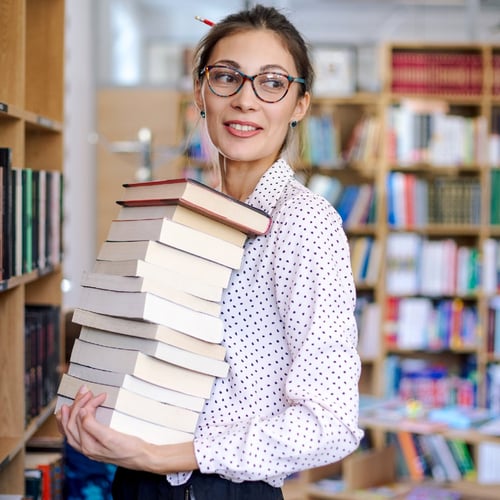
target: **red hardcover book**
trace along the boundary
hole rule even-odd
[[[271,223],[271,217],[263,211],[229,196],[193,179],[181,178],[177,179],[168,179],[124,184],[124,197],[116,202],[123,206],[142,206],[178,204],[185,207],[236,228],[250,235],[263,235],[269,230]]]

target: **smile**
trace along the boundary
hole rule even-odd
[[[257,127],[249,125],[245,125],[241,124],[232,123],[228,125],[230,126],[229,127],[236,130],[244,132],[249,132],[257,130]]]

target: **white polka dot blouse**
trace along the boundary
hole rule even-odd
[[[218,474],[233,481],[263,480],[274,486],[281,486],[285,478],[293,473],[340,460],[356,449],[362,436],[358,423],[358,383],[360,372],[360,360],[356,350],[357,334],[354,312],[356,298],[351,269],[348,243],[340,217],[330,203],[298,182],[290,166],[281,158],[263,175],[247,203],[272,215],[272,227],[266,235],[248,238],[242,268],[234,272],[223,297],[222,314],[225,330],[224,342],[230,367],[228,376],[217,380],[199,421],[194,443],[196,455],[201,472]],[[181,484],[187,480],[189,473],[167,475],[171,484]]]

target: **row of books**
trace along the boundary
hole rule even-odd
[[[199,416],[217,377],[226,377],[229,367],[225,359],[223,322],[220,316],[222,295],[229,282],[232,272],[240,267],[247,237],[264,233],[270,228],[270,218],[262,212],[192,180],[177,179],[125,185],[118,218],[111,222],[106,241],[101,246],[93,270],[83,276],[80,302],[72,321],[82,327],[72,349],[68,371],[63,376],[59,385],[57,407],[71,402],[80,386],[85,384],[95,393],[106,392],[107,399],[97,412],[97,419],[110,427],[157,444],[164,444],[189,441],[193,438]]]
[[[399,228],[423,227],[428,224],[440,224],[479,225],[481,218],[481,191],[479,179],[475,177],[437,177],[429,180],[412,173],[407,173],[399,171],[391,171],[387,177],[387,221],[392,227]]]
[[[0,148],[0,185],[1,209],[0,226],[0,251],[1,257],[0,280],[5,280],[37,269],[42,270],[55,266],[61,262],[62,248],[61,232],[62,220],[62,176],[61,172],[12,167],[10,148]]]
[[[385,394],[386,399],[396,399],[406,404],[417,401],[422,408],[433,409],[459,406],[463,415],[466,409],[476,408],[478,403],[477,388],[477,367],[475,355],[468,355],[461,360],[459,366],[439,358],[433,359],[427,356],[421,357],[416,354],[410,357],[393,354],[389,354],[384,358]]]
[[[62,453],[56,452],[52,452],[28,451],[25,455],[25,487],[26,497],[35,500],[62,500],[64,497],[64,470],[63,457]]]
[[[440,483],[449,482],[457,482],[463,479],[472,480],[478,476],[472,453],[467,444],[459,439],[447,439],[439,433],[431,434],[417,434],[402,430],[395,432],[388,433],[386,437],[388,443],[396,448],[398,458],[396,462],[398,466],[397,476],[401,479],[407,479],[418,482],[426,479],[432,479]]]
[[[388,294],[396,296],[415,295],[422,295],[435,297],[446,296],[472,296],[480,290],[483,284],[479,255],[479,251],[476,247],[461,245],[454,239],[430,239],[416,233],[409,232],[393,233],[388,234],[386,242],[386,289]]]
[[[479,322],[476,304],[469,305],[459,298],[434,301],[425,297],[389,297],[387,301],[384,336],[388,347],[392,348],[416,350],[442,350],[473,349],[477,347],[479,339]]]
[[[334,117],[330,114],[322,114],[316,115],[312,114],[306,119],[305,123],[303,140],[304,144],[302,159],[306,164],[318,167],[327,168],[342,168],[342,163],[340,139],[340,131]]]
[[[27,304],[25,308],[25,370],[24,374],[25,382],[25,394],[26,400],[25,409],[26,413],[25,417],[26,423],[40,414],[41,410],[51,403],[56,396],[60,375],[61,360],[59,355],[61,342],[60,321],[60,306],[53,305]]]
[[[448,104],[440,101],[422,101],[406,99],[399,104],[394,104],[389,108],[388,125],[388,161],[403,166],[409,166],[414,164],[423,163],[437,167],[442,166],[475,166],[485,164],[488,160],[488,127],[485,116],[472,117],[448,114]]]
[[[392,52],[391,63],[391,87],[393,92],[409,94],[456,95],[463,95],[480,96],[483,91],[483,60],[480,52],[435,50],[430,51],[415,49],[407,50],[401,49]]]

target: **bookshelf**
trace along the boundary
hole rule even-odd
[[[64,0],[10,0],[2,3],[0,19],[0,60],[4,69],[0,74],[0,147],[10,148],[12,155],[12,167],[46,173],[47,177],[61,179],[63,156],[62,122],[63,118]],[[50,243],[56,246],[49,258],[48,246],[44,246],[47,259],[43,264],[32,262],[31,268],[20,273],[13,271],[0,282],[0,397],[2,403],[0,422],[0,494],[24,494],[25,447],[32,436],[39,433],[53,412],[55,401],[42,397],[37,403],[35,415],[27,416],[26,379],[25,367],[27,366],[26,337],[25,305],[54,305],[56,316],[52,325],[55,329],[54,341],[60,339],[58,308],[62,299],[60,283],[62,279],[60,233],[61,218],[59,216],[57,231],[51,234]],[[56,362],[52,369],[52,376],[57,375],[57,366],[62,360],[62,345],[57,341]],[[2,236],[2,247],[9,245],[14,253],[12,235]],[[60,209],[61,201],[59,188],[56,197],[52,199],[54,211]],[[37,226],[32,235],[39,235]],[[37,225],[43,219],[36,219]]]
[[[500,99],[500,46],[390,43],[381,48],[380,57],[383,79],[381,92],[374,94],[361,93],[346,97],[315,98],[311,111],[313,117],[328,117],[331,121],[329,132],[337,156],[330,161],[316,162],[306,154],[302,168],[305,182],[334,197],[334,204],[343,215],[346,231],[351,242],[351,254],[360,304],[360,350],[363,366],[360,388],[362,393],[383,397],[394,382],[388,375],[388,360],[415,360],[431,366],[438,365],[450,374],[447,389],[462,404],[473,404],[483,407],[493,403],[498,411],[498,389],[491,388],[492,366],[498,367],[498,340],[496,351],[492,345],[492,319],[498,312],[498,263],[493,265],[491,255],[497,255],[500,235],[498,228],[498,147]],[[389,257],[390,248],[401,248],[405,238],[427,254],[425,281],[419,281],[419,267],[402,290],[404,274]],[[452,338],[417,338],[415,317],[404,321],[392,316],[396,304],[399,310],[426,311],[449,322],[444,331]],[[308,471],[293,479],[285,489],[286,497],[308,499],[345,497],[334,493],[320,492],[311,483],[339,471],[328,467],[319,471]],[[361,197],[361,185],[372,183],[374,202],[368,218],[348,224],[355,202],[346,203],[342,196],[349,186],[357,186],[356,199]],[[450,484],[468,498],[494,498],[497,486],[480,484],[473,478]],[[444,431],[444,439],[461,439],[467,444],[476,463],[481,442],[496,442],[498,438],[467,431]],[[376,241],[382,250],[378,271],[367,281],[360,270],[358,251],[367,255],[367,248]],[[367,419],[361,425],[372,434],[373,445],[379,450],[385,448],[388,434],[398,429],[398,423],[384,424]],[[441,127],[445,136],[452,137],[452,148],[430,141],[429,123]],[[364,329],[363,312],[370,310],[366,323],[377,323],[377,328]],[[423,396],[416,388],[406,385],[406,396]],[[400,325],[411,325],[405,338],[398,337]],[[343,188],[329,184],[321,177],[335,179]],[[361,343],[365,334],[370,337],[368,345]],[[442,269],[448,271],[437,281]],[[363,124],[371,123],[370,133]],[[372,142],[363,144],[368,136]]]

